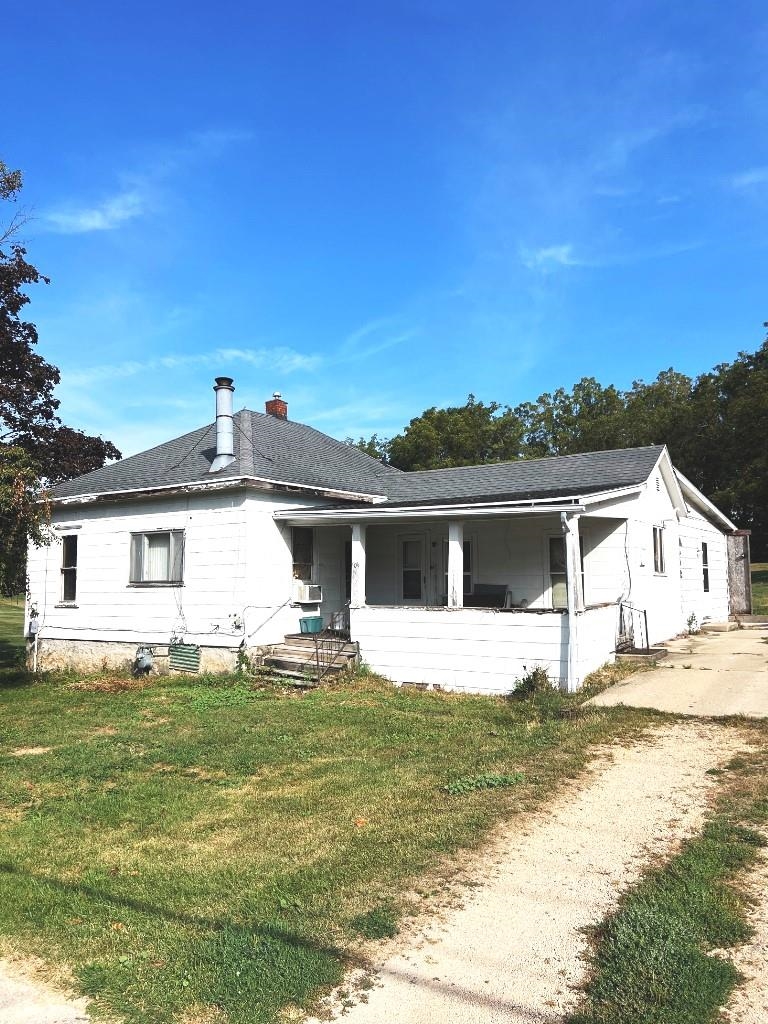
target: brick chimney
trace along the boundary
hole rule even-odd
[[[288,405],[282,398],[280,392],[274,392],[272,399],[266,401],[265,406],[265,410],[267,414],[283,419],[287,419]]]

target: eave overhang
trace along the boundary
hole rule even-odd
[[[381,495],[354,492],[245,475],[240,475],[216,480],[194,481],[183,484],[175,484],[59,497],[53,496],[48,499],[54,507],[66,507],[117,502],[142,498],[155,498],[233,490],[244,488],[262,491],[280,491],[327,499],[373,504],[387,500]]]

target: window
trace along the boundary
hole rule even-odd
[[[471,540],[463,540],[463,594],[468,595],[473,592],[472,575],[472,544]],[[443,577],[443,599],[447,604],[448,584],[448,540],[443,538],[443,564],[444,568]]]
[[[702,561],[703,583],[703,589],[705,593],[708,593],[710,589],[709,578],[708,547],[707,542],[702,542]]]
[[[161,585],[181,584],[183,576],[184,534],[181,530],[131,534],[131,545],[130,584]]]
[[[313,582],[314,549],[313,540],[313,532],[312,528],[293,527],[292,536],[293,578],[308,582]]]
[[[62,537],[63,544],[62,563],[62,601],[67,603],[76,601],[77,581],[77,544],[78,538],[75,534]]]
[[[564,536],[559,535],[549,537],[549,563],[551,598],[553,609],[566,609],[568,605],[567,594],[567,573],[566,542]],[[580,534],[579,539],[582,594],[585,595],[584,558],[584,537]]]
[[[653,540],[654,572],[657,574],[665,574],[665,569],[663,535],[663,527],[653,526]]]

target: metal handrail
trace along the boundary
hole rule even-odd
[[[647,611],[622,600],[619,604],[619,624],[616,651],[629,650],[643,650],[647,655],[650,651],[647,615]],[[645,642],[642,646],[635,643],[635,617],[637,617],[641,635]]]

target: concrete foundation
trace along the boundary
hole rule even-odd
[[[51,639],[40,639],[38,643],[37,664],[38,671],[69,670],[88,673],[107,672],[130,673],[135,660],[139,644],[135,642],[95,641]],[[200,673],[219,673],[235,671],[239,648],[201,647]],[[161,675],[169,674],[168,661],[169,649],[167,645],[146,645],[152,648],[154,658],[153,673]],[[33,665],[33,642],[27,641],[27,666],[31,669]],[[248,651],[249,655],[258,653]]]

